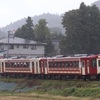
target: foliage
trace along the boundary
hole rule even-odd
[[[60,41],[59,46],[61,54],[66,54],[67,46],[66,48],[67,41],[66,40],[66,36],[63,36]]]
[[[54,40],[61,40],[61,39],[63,36],[64,35],[60,33],[59,35],[57,32],[53,32],[55,33],[51,33],[51,39]]]
[[[79,9],[70,11],[65,13],[63,17],[62,23],[64,27],[66,30],[66,34],[65,38],[61,40],[60,46],[62,53],[66,53],[70,54],[75,53],[99,53],[100,51],[100,44],[99,46],[100,38],[99,40],[100,36],[100,12],[99,10],[95,5],[91,6],[87,6],[83,3],[82,2]],[[64,44],[66,45],[61,45]]]
[[[25,93],[31,93],[32,96],[32,93],[38,93],[43,95],[44,94],[57,95],[66,96],[64,97],[69,96],[80,97],[84,98],[83,97],[91,97],[91,98],[87,100],[91,100],[92,97],[92,100],[96,100],[97,97],[98,98],[100,98],[100,82],[98,81],[87,81],[89,82],[80,80],[78,81],[73,81],[69,80],[71,81],[59,80],[47,80],[31,79],[19,79],[3,78],[1,79],[2,81],[5,80],[3,81],[7,80],[7,83],[9,79],[9,82],[16,82],[17,86],[15,89],[19,88],[22,89],[26,87],[29,87],[31,83],[31,87],[37,86],[38,87],[34,90],[35,89],[31,90],[30,90],[27,92]],[[6,91],[2,91],[1,93],[0,91],[1,95],[6,95],[7,95],[6,93],[8,92]],[[12,95],[12,91],[10,94],[7,94],[10,95]],[[14,95],[16,94],[13,90]],[[93,99],[94,97],[95,99]],[[70,100],[72,100],[71,98]],[[74,98],[73,100],[75,100]],[[84,100],[86,99],[82,99]],[[100,99],[97,99],[98,100]]]
[[[45,19],[41,19],[37,22],[39,23],[35,26],[34,32],[35,32],[36,41],[47,43],[45,47],[45,56],[52,56],[54,52],[54,47],[51,41],[51,37],[49,28],[47,26],[46,27],[47,23]]]
[[[31,17],[28,17],[26,21],[26,24],[22,26],[22,27],[17,29],[15,33],[15,36],[18,37],[30,40],[34,40],[35,39],[33,27],[34,27],[33,23],[31,19]]]

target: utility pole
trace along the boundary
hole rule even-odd
[[[14,38],[14,34],[13,31],[8,31],[8,44],[7,48],[8,46],[7,51],[7,58],[9,58],[9,45],[10,41],[9,43],[10,39],[10,38]]]

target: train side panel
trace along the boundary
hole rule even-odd
[[[87,57],[83,57],[81,58],[82,70],[82,75],[96,75],[97,73],[97,56],[91,56]]]
[[[4,72],[4,59],[0,59],[0,74],[3,74]]]
[[[47,74],[47,58],[40,58],[39,62],[40,66],[40,74]]]
[[[79,65],[80,58],[72,57],[74,58],[70,57],[67,57],[63,58],[58,58],[48,59],[48,66],[49,64],[48,69],[48,74],[67,74],[65,75],[69,74],[73,74],[71,75],[76,74],[81,74],[81,69]]]
[[[7,73],[32,73],[32,65],[29,59],[25,60],[27,59],[6,59],[4,65],[4,72]]]

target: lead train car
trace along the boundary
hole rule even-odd
[[[93,56],[81,57],[81,63],[82,75],[83,75],[85,80],[88,79],[95,79],[99,80],[100,78],[100,55],[91,55]]]
[[[90,55],[92,56],[78,57],[70,57],[58,58],[54,58],[48,59],[48,75],[53,78],[58,78],[63,79],[61,78],[68,79],[84,79],[84,80],[88,79],[90,80],[95,79],[99,80],[100,78],[100,56],[98,55]]]

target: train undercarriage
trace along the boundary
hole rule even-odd
[[[34,74],[26,73],[28,74],[24,73],[2,73],[4,74],[0,74],[1,77],[4,77],[9,78],[7,77],[12,78],[27,78],[40,79],[47,79],[60,80],[85,80],[83,81],[90,80],[95,80],[99,81],[100,79],[100,74],[96,75],[78,75],[72,74],[74,75],[68,74]]]

